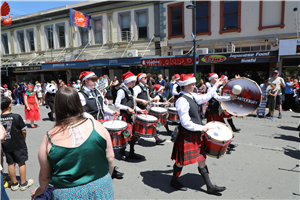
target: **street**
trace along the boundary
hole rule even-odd
[[[181,191],[175,191],[170,185],[170,181],[172,177],[173,167],[174,162],[170,159],[173,145],[164,127],[160,127],[160,137],[168,140],[162,145],[156,146],[154,138],[141,138],[135,148],[138,154],[145,156],[145,160],[123,162],[120,158],[117,151],[115,151],[116,158],[115,165],[119,167],[118,171],[125,172],[124,179],[113,179],[114,190],[116,199],[300,199],[300,195],[299,176],[300,172],[299,161],[300,157],[299,146],[300,140],[297,129],[300,117],[298,113],[292,112],[282,112],[283,118],[278,120],[278,111],[275,111],[275,116],[273,120],[258,118],[254,114],[243,118],[233,117],[233,121],[237,128],[241,128],[240,133],[235,133],[233,144],[238,144],[237,149],[219,159],[208,157],[207,164],[212,182],[220,186],[226,186],[227,188],[220,196],[208,195],[206,192],[206,186],[200,174],[198,173],[197,164],[187,166],[183,168],[179,181],[189,189],[185,192]],[[41,120],[34,123],[38,125],[36,129],[28,128],[26,141],[28,147],[29,159],[26,163],[27,169],[27,179],[34,179],[34,185],[25,191],[11,191],[9,187],[6,190],[10,199],[30,199],[30,193],[34,188],[39,186],[38,182],[39,166],[37,155],[40,143],[45,133],[54,126],[54,122],[49,121],[47,114],[50,111],[42,105],[40,109]],[[24,106],[12,106],[12,112],[20,114],[24,119]],[[4,158],[4,171],[7,175],[7,165]],[[17,176],[19,175],[18,168],[16,167]],[[174,126],[169,126],[172,131]],[[26,122],[27,126],[31,123]],[[129,151],[129,145],[126,150]]]

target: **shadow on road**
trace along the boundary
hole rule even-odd
[[[292,116],[290,117],[296,118],[300,118],[300,116]]]
[[[294,170],[295,168],[299,168],[300,165],[298,164],[296,164],[295,167],[294,167],[291,169],[277,168],[280,170],[288,171],[293,172],[298,172],[299,174],[300,171]]]
[[[294,147],[289,146],[289,148],[284,148],[283,146],[284,152],[284,154],[293,158],[300,160],[300,150],[299,150]]]
[[[273,137],[275,139],[280,139],[288,141],[300,142],[300,138],[298,137],[287,135],[277,134],[279,135],[275,134],[278,135]]]
[[[135,152],[136,154],[141,156],[143,158],[139,159],[133,159],[127,158],[127,160],[123,162],[137,163],[146,161],[146,160],[145,156],[141,155],[136,152]],[[119,156],[119,151],[118,149],[114,149],[115,159],[120,161],[122,160],[120,154]],[[126,152],[127,157],[129,153],[130,152]],[[129,149],[128,147],[127,149]]]
[[[173,169],[169,170],[161,170],[145,171],[140,173],[143,178],[143,183],[153,188],[158,189],[164,192],[169,194],[173,192],[176,192],[177,190],[170,186],[170,182],[172,178]],[[197,190],[198,191],[205,192],[206,194],[206,190],[201,189],[202,186],[205,185],[204,181],[201,175],[188,173],[179,177],[179,181],[185,186],[189,189]]]
[[[297,131],[297,127],[283,126],[279,126],[278,128],[285,130]]]

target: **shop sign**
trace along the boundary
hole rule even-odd
[[[126,58],[112,59],[107,59],[91,60],[87,61],[89,62],[89,66],[94,66],[92,67],[101,66],[108,66],[125,65],[140,65],[141,59],[140,57],[134,57],[130,58]]]
[[[177,56],[179,57],[172,57],[158,58],[154,58],[142,59],[141,62],[142,66],[164,66],[181,65],[192,65],[193,63],[193,56],[185,56],[187,57],[181,56]],[[196,60],[197,65],[199,62],[199,58],[197,55]]]
[[[46,63],[42,64],[42,68],[43,70],[48,69],[55,69],[70,68],[87,67],[89,67],[89,65],[88,61],[78,61],[74,62],[67,62],[51,63]]]
[[[280,40],[279,43],[279,54],[280,56],[285,55],[300,55],[300,39],[293,39],[289,40]]]
[[[278,51],[263,51],[261,52],[256,52],[238,53],[234,53],[216,54],[199,55],[200,60],[199,64],[232,64],[253,63],[263,63],[278,62]]]
[[[23,67],[14,67],[12,68],[14,73],[29,72],[31,72],[42,71],[42,67],[40,66],[25,66]]]

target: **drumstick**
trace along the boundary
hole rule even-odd
[[[117,113],[116,111],[115,115],[113,119],[113,123],[112,121],[113,124],[118,114],[119,110],[117,110]]]

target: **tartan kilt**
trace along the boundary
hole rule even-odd
[[[131,116],[126,113],[121,113],[120,115],[122,116],[122,120],[126,122],[128,125],[128,129],[130,132],[130,136],[132,137],[129,137],[128,141],[133,140],[137,140],[141,137],[139,136],[133,136],[134,125],[135,125],[132,121]]]
[[[226,112],[221,112],[221,115],[218,114],[218,112],[212,111],[206,111],[208,112],[207,119],[207,123],[211,121],[217,121],[225,123],[224,118],[230,118],[231,116],[228,112],[224,111]]]
[[[198,134],[192,132],[184,131],[180,131],[179,134],[177,141],[174,143],[173,148],[171,159],[174,160],[176,164],[179,164],[185,166],[187,165],[196,163],[200,161],[205,161],[206,157],[206,156],[203,139],[203,133],[201,136]]]

